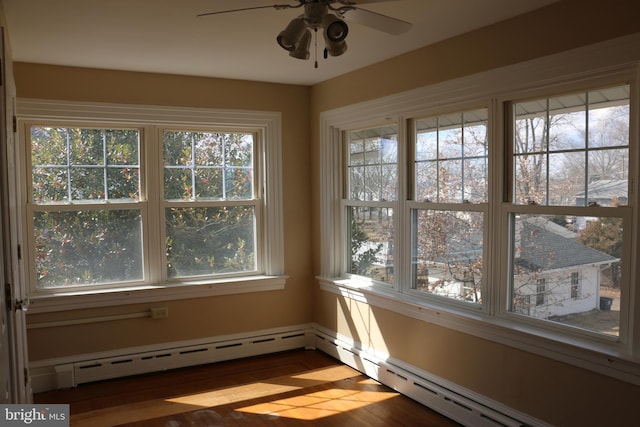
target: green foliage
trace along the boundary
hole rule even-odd
[[[182,207],[180,202],[191,201],[253,200],[253,138],[252,134],[232,133],[216,133],[181,131],[168,131],[163,133],[164,161],[164,199],[172,202],[172,207],[166,210],[166,248],[168,276],[172,278],[254,271],[256,267],[255,240],[255,212],[252,205],[213,207]]]
[[[179,277],[221,274],[255,270],[256,265],[254,235],[255,223],[253,206],[236,206],[232,207],[208,208],[170,208],[166,210],[168,277]]]
[[[141,210],[134,208],[118,208],[118,203],[139,201],[140,195],[140,156],[139,133],[138,129],[105,129],[50,127],[36,127],[31,128],[32,193],[36,208],[33,217],[37,286],[43,288],[73,285],[88,285],[143,280],[143,231]],[[171,131],[163,133],[163,189],[167,207],[165,212],[167,271],[169,277],[185,277],[255,271],[257,262],[255,246],[256,212],[253,203],[237,205],[228,200],[254,200],[253,156],[254,149],[253,134]],[[65,209],[56,209],[56,205],[66,205]]]
[[[589,222],[586,227],[579,235],[578,241],[584,245],[593,248],[617,258],[622,258],[623,234],[623,223],[622,218],[610,217],[602,217],[598,220]]]
[[[140,193],[139,186],[139,155],[138,142],[139,134],[138,130],[119,129],[50,128],[45,127],[33,127],[31,133],[31,151],[33,200],[37,203],[52,203],[76,201],[138,199]]]
[[[35,251],[38,287],[47,288],[68,285],[94,284],[125,281],[141,280],[143,275],[142,268],[142,238],[140,212],[135,209],[130,210],[96,210],[35,212],[34,217],[34,231]]]
[[[372,266],[376,260],[378,255],[383,248],[383,244],[381,242],[374,247],[362,250],[363,246],[366,247],[369,240],[366,232],[363,227],[365,222],[364,220],[359,220],[354,216],[352,216],[350,229],[351,231],[350,247],[351,251],[351,261],[350,272],[354,274],[366,276],[370,274]]]

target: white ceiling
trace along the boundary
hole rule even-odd
[[[289,21],[301,13],[301,9],[278,10],[271,8],[195,18],[198,13],[277,4],[295,4],[296,0],[1,0],[4,8],[14,61],[26,62],[239,79],[308,85],[314,84],[421,47],[545,6],[558,0],[394,0],[363,5],[362,8],[414,23],[412,29],[405,34],[394,36],[354,23],[349,24],[348,51],[340,57],[322,58],[323,38],[318,38],[318,69],[314,68],[314,50],[312,41],[311,59],[307,61],[291,58],[274,40]]]

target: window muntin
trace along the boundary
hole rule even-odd
[[[175,281],[205,283],[230,277],[255,277],[280,271],[279,245],[261,238],[267,226],[274,237],[278,237],[277,220],[266,220],[265,212],[280,212],[277,207],[265,207],[262,176],[265,146],[262,133],[277,138],[271,127],[243,129],[236,123],[231,131],[202,128],[163,128],[150,126],[137,128],[88,126],[51,126],[45,120],[27,123],[25,135],[28,154],[26,187],[31,190],[26,200],[31,271],[34,295],[40,292],[98,289],[106,290],[145,284],[158,284]],[[272,172],[266,177],[275,184],[279,183],[278,174]],[[274,248],[276,252],[265,257],[265,247]],[[144,180],[145,176],[157,176],[161,179]],[[269,165],[280,163],[273,156]],[[158,158],[158,164],[149,162]]]
[[[347,181],[346,185],[345,218],[348,235],[346,244],[347,248],[346,273],[367,277],[382,284],[393,284],[395,279],[394,272],[394,252],[395,228],[394,211],[398,197],[398,147],[397,142],[398,134],[396,124],[347,132],[346,143],[347,162],[346,167]]]
[[[140,193],[140,133],[138,129],[116,129],[33,126],[30,129],[32,201],[42,205],[61,203],[70,203],[106,201],[138,201]]]
[[[143,214],[140,196],[140,129],[32,126],[29,129],[31,207],[35,285],[37,289],[101,285],[125,282],[129,283],[144,280],[142,230]]]
[[[513,114],[512,156],[513,172],[513,206],[528,205],[525,209],[514,209],[508,214],[511,229],[509,311],[527,316],[615,337],[620,337],[620,307],[624,305],[622,289],[622,249],[628,222],[624,219],[629,195],[629,160],[630,86],[624,85],[510,104]],[[534,284],[543,280],[547,284],[544,293],[534,289]],[[618,302],[612,310],[607,304],[610,298]]]
[[[487,128],[488,112],[485,108],[471,111],[438,116],[415,120],[415,181],[416,193],[414,197],[415,201],[429,201],[437,203],[461,203],[465,202],[480,203],[487,201],[488,177],[487,172],[488,150]]]
[[[164,166],[163,170],[166,246],[166,270],[168,279],[181,279],[242,273],[256,273],[258,268],[257,236],[259,220],[258,198],[256,192],[260,185],[255,179],[256,135],[250,132],[218,132],[183,130],[162,130]]]
[[[164,168],[164,200],[250,200],[255,198],[254,165],[255,135],[251,133],[235,132],[196,132],[188,130],[166,130],[162,132]]]
[[[324,290],[345,296],[413,318],[433,323],[528,351],[618,378],[638,378],[640,355],[638,351],[639,321],[635,300],[638,296],[637,266],[632,261],[637,260],[638,218],[637,204],[638,128],[638,67],[617,55],[621,51],[603,45],[581,49],[567,56],[578,61],[546,58],[540,61],[507,67],[514,70],[498,70],[441,83],[321,113],[321,182],[322,198],[321,286]],[[489,201],[486,212],[485,265],[486,277],[483,310],[462,310],[466,307],[450,303],[441,298],[420,299],[410,287],[411,269],[411,210],[422,202],[413,201],[411,145],[412,120],[421,117],[420,111],[451,111],[463,103],[480,101],[490,106]],[[630,140],[628,200],[613,207],[563,205],[514,204],[512,136],[514,114],[508,102],[514,100],[542,98],[579,91],[620,86],[622,82],[630,82]],[[611,310],[620,309],[620,331],[617,337],[547,321],[543,321],[509,312],[510,300],[509,285],[510,217],[511,213],[563,215],[586,218],[612,216],[622,218],[624,227],[623,267],[620,273],[622,298],[613,300]],[[345,235],[344,223],[339,220],[340,179],[335,172],[340,169],[340,130],[349,129],[365,120],[381,119],[398,116],[401,130],[400,147],[407,146],[407,153],[402,153],[401,168],[406,157],[408,174],[402,171],[400,188],[408,191],[407,204],[403,193],[397,211],[396,268],[397,288],[381,290],[339,274],[343,271],[343,240],[337,237]]]
[[[397,200],[398,179],[398,165],[397,126],[387,126],[348,132],[348,199],[355,201],[392,201]]]
[[[515,103],[513,107],[514,125],[513,137],[514,203],[521,204],[572,206],[585,206],[595,203],[608,206],[612,204],[625,205],[628,199],[629,139],[629,85]]]
[[[413,120],[414,128],[414,198],[417,202],[411,211],[412,261],[411,288],[425,294],[436,295],[459,301],[482,305],[483,261],[483,247],[486,203],[488,199],[488,109],[478,109]]]

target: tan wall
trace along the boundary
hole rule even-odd
[[[413,319],[378,308],[356,303],[317,289],[314,298],[314,319],[317,323],[428,371],[557,426],[610,426],[635,425],[637,420],[634,409],[640,391],[639,387],[502,345]],[[324,111],[539,57],[625,35],[640,32],[640,22],[635,11],[637,0],[606,2],[598,0],[564,0],[558,3],[526,15],[439,43],[319,84],[312,88],[311,109],[312,159],[319,159],[319,114]],[[319,164],[317,160],[312,164],[312,192],[314,273],[320,273],[319,196]]]
[[[283,196],[285,229],[285,271],[289,276],[285,290],[167,302],[169,317],[163,320],[135,319],[88,325],[29,330],[28,335],[30,360],[36,360],[122,348],[253,331],[311,322],[311,294],[312,272],[310,250],[309,93],[309,87],[228,80],[88,69],[17,63],[14,67],[18,97],[115,103],[143,104],[271,111],[279,111],[282,115]],[[157,304],[114,307],[72,312],[28,315],[28,323],[42,322],[134,312]]]
[[[400,359],[556,425],[583,426],[630,425],[631,409],[640,394],[638,387],[508,347],[412,319],[381,309],[351,302],[336,295],[310,289],[314,274],[319,273],[319,157],[318,120],[320,112],[481,71],[640,31],[640,21],[632,11],[635,1],[564,0],[545,9],[425,48],[309,88],[295,86],[47,66],[17,63],[15,69],[18,96],[70,100],[282,111],[283,115],[283,158],[286,272],[291,276],[284,291],[169,302],[169,319],[158,321],[143,319],[29,332],[29,352],[32,360],[103,350],[254,330],[301,323],[313,320],[330,329],[352,337],[387,352]],[[29,316],[29,322],[133,311],[139,306]]]

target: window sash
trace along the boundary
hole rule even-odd
[[[400,201],[389,205],[394,206],[394,232],[393,239],[399,242],[416,241],[411,219],[419,210],[435,210],[455,212],[481,212],[487,224],[483,233],[483,259],[490,260],[482,265],[482,283],[493,283],[481,292],[487,296],[479,299],[480,304],[456,301],[455,299],[420,291],[416,287],[418,277],[415,270],[414,259],[415,249],[404,245],[394,247],[393,271],[393,279],[387,282],[370,277],[370,286],[383,290],[390,290],[403,300],[423,301],[428,304],[444,305],[458,309],[475,311],[476,305],[491,316],[512,318],[511,303],[507,296],[509,289],[508,280],[491,278],[503,278],[509,263],[489,259],[489,253],[504,253],[504,259],[508,259],[507,245],[500,241],[499,233],[506,234],[499,231],[503,223],[502,218],[507,218],[509,214],[501,213],[495,198],[484,203],[469,203],[465,200],[459,201],[413,201],[402,196],[407,189],[416,189],[414,163],[417,154],[412,152],[409,169],[404,167],[404,158],[400,149],[397,164],[399,177],[408,176],[405,180],[399,180]],[[575,207],[570,206],[540,205],[513,205],[503,202],[503,206],[511,206],[508,210],[526,210],[537,207],[560,212],[575,211]],[[343,240],[341,274],[345,277],[353,278],[353,272],[349,270],[350,261],[348,241]],[[375,207],[384,206],[385,202],[372,202],[342,199],[342,207],[362,206]],[[415,142],[416,135],[404,135],[401,131],[398,138],[398,146],[403,147],[406,143],[410,153]],[[493,142],[488,145],[495,144],[497,132],[491,128],[501,122],[489,113],[487,136],[492,135]],[[408,129],[414,129],[418,115],[402,117],[401,123]],[[488,193],[498,188],[494,182],[498,175],[487,170]],[[348,195],[350,179],[348,162],[343,162],[345,188],[344,192]],[[609,341],[607,337],[602,337],[597,333],[584,333],[591,339]],[[485,165],[498,160],[496,154],[489,154],[483,160]],[[347,224],[344,229],[349,231],[347,211],[343,210],[342,223]],[[570,330],[565,325],[558,325],[558,332],[565,333]],[[541,304],[547,292],[536,295],[537,302]],[[592,150],[588,148],[584,150],[566,150],[558,152],[576,151],[588,154]],[[597,206],[583,207],[592,213]],[[344,159],[350,159],[350,153],[343,151]],[[532,318],[527,321],[535,326],[537,320]],[[504,188],[513,188],[508,181],[504,184]],[[509,160],[504,170],[511,170]],[[606,147],[616,149],[625,148],[624,146]],[[608,215],[621,215],[610,211]],[[407,176],[405,171],[413,171]],[[474,111],[462,109],[457,111]],[[498,153],[505,152],[499,148]],[[349,132],[343,131],[343,136]]]
[[[639,318],[631,291],[636,285],[637,268],[631,257],[636,256],[638,235],[637,193],[636,188],[638,149],[638,85],[637,48],[640,41],[636,38],[565,52],[559,58],[547,58],[463,78],[324,112],[320,116],[321,216],[321,289],[411,317],[447,327],[626,380],[632,375],[634,383],[638,383],[640,376]],[[485,304],[486,311],[465,310],[441,300],[418,299],[407,284],[411,277],[410,251],[395,248],[399,265],[397,288],[392,290],[379,288],[344,276],[343,217],[339,208],[344,182],[335,172],[344,166],[340,132],[384,119],[398,120],[401,146],[411,138],[411,119],[431,114],[459,110],[458,106],[485,98],[490,108],[490,139],[495,149],[489,159],[490,184],[488,190],[490,201],[486,207],[489,216],[486,239],[486,256],[491,260],[486,279],[490,287]],[[542,97],[600,87],[612,86],[631,83],[631,125],[628,169],[632,184],[627,205],[614,208],[593,206],[569,207],[550,205],[540,212],[541,205],[511,204],[513,189],[509,180],[513,170],[507,138],[509,117],[505,102]],[[587,214],[622,217],[624,222],[624,234],[622,299],[627,301],[621,306],[620,337],[611,337],[545,322],[541,323],[508,310],[508,252],[510,235],[507,218],[514,212],[530,213]],[[410,202],[401,194],[398,210],[398,238],[409,242]],[[413,192],[411,180],[402,178],[399,190]],[[399,158],[400,167],[412,168],[411,163]]]
[[[116,128],[138,129],[140,133],[140,200],[136,202],[129,200],[100,200],[96,203],[75,201],[71,203],[47,205],[29,203],[30,195],[23,198],[27,220],[25,224],[26,246],[29,253],[33,253],[33,223],[30,219],[36,211],[45,212],[94,209],[106,211],[115,211],[119,209],[139,209],[143,221],[142,232],[145,237],[142,247],[144,277],[138,280],[127,280],[116,283],[93,284],[51,289],[43,289],[35,286],[35,265],[32,259],[27,259],[25,272],[30,279],[31,286],[30,293],[33,298],[46,294],[62,295],[67,292],[108,291],[141,286],[146,288],[171,283],[166,272],[162,273],[162,266],[166,261],[160,247],[164,245],[164,206],[159,197],[160,181],[154,178],[162,169],[155,159],[160,159],[158,137],[163,126],[130,124],[126,121],[132,117],[125,113],[123,121],[111,120],[106,126],[99,121],[84,121],[69,117],[63,121],[56,119],[54,112],[45,119],[35,118],[20,120],[24,130],[34,126],[72,126],[86,128]],[[262,277],[283,273],[281,216],[281,197],[276,189],[281,183],[280,162],[280,131],[279,122],[276,115],[256,112],[253,119],[248,121],[252,126],[224,125],[216,126],[215,131],[247,132],[254,136],[254,168],[255,178],[251,199],[241,201],[252,210],[255,219],[250,226],[254,236],[251,243],[255,249],[255,260],[252,268],[240,272],[183,278],[178,281],[197,284],[218,283],[222,280]],[[188,114],[189,122],[196,122],[202,116],[222,115],[233,119],[234,112],[188,109],[195,114]],[[207,206],[234,206],[238,201],[209,201]],[[30,181],[30,162],[27,154],[24,168],[26,180]],[[212,129],[207,125],[188,125],[189,129]],[[240,288],[243,293],[254,287],[259,291],[259,286],[248,285]],[[91,104],[86,108],[100,111],[102,106],[98,104]],[[105,120],[114,112],[110,107],[104,111]],[[76,112],[79,118],[86,111],[82,105]],[[75,104],[63,113],[73,115]],[[269,149],[265,148],[264,141],[269,138]],[[246,113],[242,113],[241,121],[247,120]],[[273,282],[265,283],[265,287],[273,287]],[[214,123],[222,123],[226,120],[215,119]],[[24,188],[28,190],[31,185],[26,181]],[[266,175],[262,162],[267,164]],[[177,115],[182,109],[174,109]],[[268,198],[270,204],[264,209]],[[269,212],[269,218],[265,217],[265,212]],[[124,111],[130,107],[120,107]],[[99,112],[91,117],[99,117]],[[266,192],[267,181],[270,187]]]

